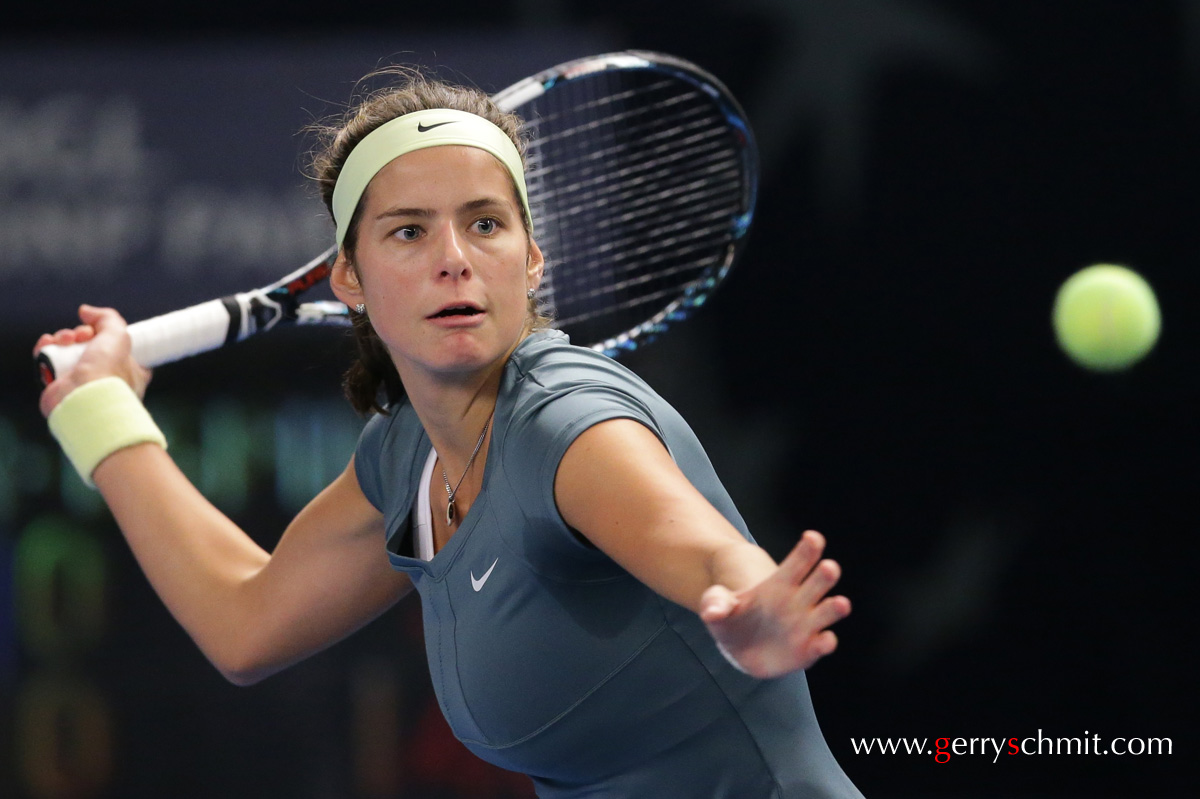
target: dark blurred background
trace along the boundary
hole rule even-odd
[[[101,505],[62,464],[40,417],[29,350],[38,332],[70,324],[78,302],[111,303],[134,319],[263,282],[320,250],[331,232],[301,173],[304,124],[346,102],[356,79],[380,63],[419,63],[490,90],[568,57],[634,46],[688,57],[720,76],[744,102],[764,152],[760,214],[743,262],[700,316],[627,361],[691,420],[759,540],[778,557],[810,526],[826,533],[856,610],[839,628],[841,649],[809,672],[817,713],[833,752],[867,797],[1178,797],[1195,795],[1195,511],[1200,469],[1197,397],[1200,134],[1200,1],[724,0],[587,4],[562,0],[460,0],[456,4],[220,2],[186,6],[115,0],[103,5],[40,4],[6,11],[0,38],[0,277],[10,302],[0,330],[0,797],[442,798],[531,796],[527,782],[476,764],[446,733],[430,695],[414,599],[330,651],[248,690],[223,683],[153,596]],[[148,401],[183,467],[219,505],[269,547],[293,512],[347,461],[360,423],[339,398],[346,341],[330,331],[292,331],[159,370]],[[1057,351],[1049,321],[1055,288],[1075,270],[1099,261],[1137,268],[1159,293],[1163,339],[1145,361],[1121,375],[1087,374]],[[857,752],[851,739],[1034,738],[1170,739],[1171,755],[922,756]]]

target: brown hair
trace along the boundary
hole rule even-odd
[[[357,104],[340,117],[311,125],[307,130],[317,138],[310,163],[310,173],[331,216],[333,191],[342,168],[354,147],[368,134],[385,123],[400,116],[425,109],[444,108],[475,114],[495,124],[512,139],[524,161],[525,151],[521,119],[514,114],[502,111],[483,91],[430,78],[417,70],[404,67],[389,67],[367,75],[360,84],[383,77],[396,80],[396,85],[364,93]],[[344,375],[343,385],[346,396],[357,412],[364,414],[374,411],[387,414],[386,405],[403,398],[403,387],[398,373],[383,342],[378,336],[366,314],[351,313],[359,358]],[[352,266],[362,205],[361,199],[347,228],[343,249]],[[547,326],[551,320],[539,313],[536,300],[530,300],[530,315],[533,329]]]

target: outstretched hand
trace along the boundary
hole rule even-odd
[[[840,578],[841,570],[836,561],[820,558],[825,545],[825,538],[815,531],[808,531],[769,577],[753,587],[737,592],[716,584],[705,591],[700,600],[700,616],[718,644],[745,672],[759,678],[769,678],[808,668],[821,658],[833,652],[837,645],[836,633],[826,628],[850,614],[851,603],[845,596],[825,596]]]
[[[82,305],[79,310],[81,325],[40,336],[33,349],[35,356],[45,346],[52,344],[63,346],[86,343],[86,349],[76,365],[66,375],[58,375],[43,391],[38,405],[46,417],[70,391],[87,382],[108,376],[117,376],[129,383],[139,397],[143,396],[151,377],[151,372],[137,364],[131,356],[131,344],[125,320],[113,309]]]

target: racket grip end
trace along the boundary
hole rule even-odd
[[[36,355],[35,360],[41,384],[46,386],[59,376],[69,371],[78,361],[84,349],[83,345],[79,344],[63,346],[51,344],[44,347]]]

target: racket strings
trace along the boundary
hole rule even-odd
[[[652,280],[672,277],[704,267],[711,261],[719,260],[722,253],[713,246],[729,240],[728,210],[725,204],[710,201],[706,204],[693,205],[688,217],[675,219],[655,227],[653,240],[640,236],[628,236],[614,240],[599,242],[594,249],[574,248],[567,254],[594,286],[577,292],[578,299],[594,297],[609,289],[620,290],[644,284]],[[696,196],[703,203],[705,198],[702,192]]]
[[[675,198],[675,205],[683,205],[693,200],[692,192],[720,190],[722,182],[729,193],[731,201],[736,203],[741,187],[739,164],[721,153],[716,158],[694,162],[687,170],[668,165],[637,176],[629,174],[630,170],[622,170],[623,181],[607,184],[599,190],[574,186],[558,192],[559,205],[554,213],[541,215],[542,223],[557,224],[574,221],[575,217],[587,215],[598,207],[606,207],[606,216],[598,220],[601,229],[641,218],[647,208],[662,208],[661,204],[664,199]]]
[[[654,114],[647,108],[611,114],[606,118],[564,130],[555,130],[546,124],[559,116],[566,116],[576,113],[574,109],[553,113],[542,119],[538,129],[549,127],[552,132],[535,136],[529,145],[530,149],[558,146],[556,153],[563,161],[552,161],[545,167],[535,163],[527,176],[535,179],[561,171],[587,174],[580,164],[589,162],[598,173],[607,174],[614,159],[625,160],[619,153],[634,142],[651,158],[660,157],[688,141],[683,133],[696,130],[710,136],[725,133],[719,128],[713,128],[710,109],[695,107],[682,109],[671,118],[673,127],[664,129],[662,112],[669,110],[665,102]],[[613,128],[621,122],[621,141],[608,131],[599,131],[602,126]],[[590,147],[580,150],[572,141],[587,141]],[[608,147],[596,146],[602,143],[611,143]]]
[[[728,238],[730,234],[728,202],[724,198],[711,196],[710,185],[702,181],[696,181],[673,192],[672,200],[677,200],[687,212],[672,215],[654,214],[625,214],[602,229],[586,233],[575,233],[573,240],[558,242],[563,257],[569,256],[585,270],[577,274],[594,280],[597,276],[617,275],[624,271],[642,266],[632,259],[640,258],[655,249],[664,250],[676,246],[675,234],[685,234],[692,239]],[[668,191],[654,193],[665,198]]]
[[[527,120],[527,127],[535,133],[544,128],[555,131],[553,135],[545,138],[570,137],[603,125],[628,124],[633,117],[650,110],[644,99],[657,95],[656,100],[663,107],[673,106],[688,99],[686,94],[671,94],[678,86],[678,81],[663,79],[646,86],[637,86],[623,90],[611,88],[612,81],[603,81],[607,85],[598,91],[594,89],[598,81],[586,81],[575,84],[574,91],[559,91],[552,100],[548,97],[535,103],[539,113],[536,118]],[[628,103],[636,98],[637,102],[634,106]],[[582,99],[570,99],[582,94]],[[566,127],[561,123],[567,121]]]
[[[586,97],[582,102],[564,103],[561,91],[555,98],[561,101],[548,108],[549,102],[534,109],[537,115],[532,124],[538,133],[529,145],[532,151],[552,150],[554,155],[543,160],[537,158],[526,178],[536,182],[547,179],[553,183],[558,171],[571,175],[578,181],[593,173],[611,180],[614,165],[628,164],[633,160],[629,154],[635,145],[641,154],[638,160],[650,162],[668,152],[670,146],[680,146],[678,130],[685,130],[686,115],[711,115],[706,109],[694,107],[668,117],[663,115],[669,108],[688,97],[647,98],[637,107],[628,110],[611,97],[595,100]],[[564,128],[555,127],[561,121],[593,116],[602,109],[602,114],[585,122],[573,122]],[[675,128],[663,131],[661,121],[668,118],[676,122]],[[630,92],[621,92],[616,96],[625,101],[636,95]],[[565,180],[557,180],[559,189],[569,185]],[[647,101],[654,102],[659,106],[657,113]],[[670,137],[670,143],[662,144],[663,137]]]
[[[695,262],[679,263],[679,259],[691,255],[709,256],[705,263],[722,261],[721,257],[713,254],[713,241],[697,241],[690,237],[672,239],[685,242],[673,251],[654,254],[630,253],[628,257],[632,259],[638,268],[626,270],[630,277],[623,279],[611,279],[590,288],[577,288],[567,307],[575,310],[574,314],[559,314],[559,322],[564,325],[596,318],[614,311],[635,309],[658,300],[665,296],[678,294],[681,286],[686,280],[671,280],[666,286],[662,285],[666,278],[693,277],[697,266]],[[588,309],[588,300],[605,299],[604,303]],[[624,299],[612,300],[612,295],[626,293]],[[562,304],[552,291],[557,303]],[[631,289],[640,289],[632,294]]]
[[[534,151],[550,150],[545,159],[555,164],[554,170],[534,171],[534,180],[554,211],[543,220],[552,229],[571,224],[570,236],[551,234],[545,249],[572,264],[570,281],[551,280],[543,293],[556,306],[560,325],[573,325],[614,315],[645,319],[644,307],[679,296],[682,287],[724,259],[723,247],[732,236],[731,220],[738,212],[744,192],[741,164],[723,117],[718,117],[711,103],[698,104],[695,92],[658,103],[635,92],[621,92],[617,96],[645,103],[637,108],[619,110],[559,132],[542,134],[533,144]],[[567,118],[581,110],[613,107],[612,101],[586,101],[558,114]],[[540,116],[543,132],[556,114]],[[563,155],[573,147],[579,155]]]
[[[713,98],[720,92],[666,70],[613,70],[562,83],[521,110],[527,124],[529,168],[526,175],[538,239],[550,263],[538,297],[553,307],[559,326],[568,327],[573,336],[589,342],[636,337],[686,307],[701,303],[731,262],[753,194],[741,126]]]
[[[583,195],[588,202],[602,199],[606,187],[625,188],[631,183],[649,178],[659,180],[679,174],[679,168],[710,155],[719,155],[727,148],[721,140],[728,132],[713,126],[711,119],[699,119],[687,124],[679,124],[664,131],[660,122],[647,133],[644,128],[626,129],[625,133],[637,136],[636,149],[627,141],[617,141],[611,135],[602,139],[591,129],[589,139],[572,140],[560,133],[532,144],[532,151],[551,150],[554,154],[544,159],[555,166],[540,169],[536,163],[527,177],[535,194],[549,193]]]
[[[695,180],[695,173],[713,173],[723,169],[731,171],[734,180],[738,179],[738,165],[721,146],[720,142],[710,142],[707,146],[690,148],[685,152],[672,152],[669,158],[660,160],[648,159],[630,163],[619,163],[608,175],[602,174],[580,179],[573,175],[571,184],[557,187],[553,192],[561,202],[563,196],[570,199],[570,206],[547,204],[553,210],[542,214],[541,220],[552,224],[580,213],[580,209],[616,203],[622,208],[635,209],[657,203],[666,191],[675,186],[684,185]],[[548,191],[539,184],[533,194],[539,195]],[[647,187],[662,186],[660,190],[644,193]]]
[[[615,143],[619,149],[628,150],[634,144],[642,154],[642,158],[652,160],[669,152],[671,148],[686,147],[688,131],[700,131],[702,135],[725,134],[723,125],[714,126],[713,108],[695,105],[696,98],[684,96],[673,98],[646,98],[640,108],[609,113],[601,119],[544,135],[534,141],[534,146],[550,146],[579,135],[590,145],[585,149],[570,143],[556,148],[557,167],[578,172],[580,159],[592,162],[607,174],[617,150],[598,146],[604,142]],[[690,107],[675,110],[670,107],[686,100],[691,101]],[[568,108],[563,114],[572,115],[583,112]]]
[[[736,165],[723,164],[704,175],[694,178],[683,184],[629,189],[629,204],[621,206],[630,209],[606,219],[593,233],[576,233],[575,245],[582,243],[586,246],[578,248],[585,250],[597,247],[602,251],[621,249],[638,236],[652,230],[656,233],[679,226],[690,226],[699,231],[704,229],[700,222],[709,221],[727,233],[729,196],[714,196],[715,181],[724,180],[726,191],[733,192],[738,189]],[[564,213],[561,218],[568,221],[575,216],[585,216],[589,208],[586,201]],[[676,208],[687,209],[687,213],[673,216],[662,213],[660,204],[669,200]],[[613,238],[610,228],[616,228],[624,233],[623,237]],[[647,207],[659,210],[655,213],[645,214]],[[706,212],[715,209],[717,214],[711,218]]]

